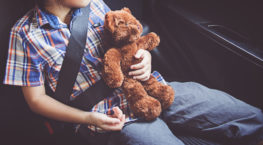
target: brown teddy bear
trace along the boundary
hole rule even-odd
[[[109,48],[105,55],[103,60],[104,64],[102,73],[105,81],[108,86],[112,88],[122,87],[130,107],[135,116],[144,118],[147,120],[152,120],[156,118],[160,115],[162,109],[168,108],[172,103],[174,99],[174,92],[172,87],[163,84],[159,82],[152,76],[146,81],[139,81],[134,79],[128,75],[131,65],[139,63],[142,59],[137,59],[134,57],[136,53],[139,49],[144,49],[149,51],[153,49],[159,45],[160,39],[155,33],[151,32],[145,36],[141,36],[143,30],[142,26],[138,20],[133,16],[128,8],[123,8],[122,10],[112,11],[108,12],[105,17],[104,28],[104,42],[108,43],[105,46]]]

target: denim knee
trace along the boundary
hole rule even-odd
[[[110,138],[109,140],[109,144],[107,145],[117,145],[115,144],[122,145],[183,145],[183,142],[176,137],[171,131],[165,123],[165,122],[158,118],[154,121],[150,122],[136,122],[131,124],[124,127],[122,131],[114,133]]]

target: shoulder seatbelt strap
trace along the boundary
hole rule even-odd
[[[80,67],[86,43],[89,19],[90,7],[90,5],[91,1],[88,6],[84,8],[81,8],[82,15],[74,17],[72,21],[71,28],[70,27],[71,35],[69,39],[69,43],[67,47],[66,52],[59,75],[58,81],[54,96],[57,100],[66,104],[68,104],[70,100],[70,97],[72,93],[73,89]]]

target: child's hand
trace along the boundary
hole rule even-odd
[[[141,81],[146,81],[150,78],[151,72],[151,56],[150,52],[143,49],[139,49],[135,55],[135,58],[140,59],[138,58],[142,58],[142,61],[139,63],[131,66],[131,69],[135,70],[130,72],[129,71],[129,75],[133,76],[133,78]]]
[[[110,131],[118,131],[122,129],[124,125],[125,121],[125,116],[122,112],[118,107],[114,107],[113,109],[114,113],[112,116],[108,116],[104,114],[95,112],[92,112],[90,116],[91,122],[91,124],[95,125],[105,130]]]
[[[114,107],[113,109],[114,113],[115,114],[111,115],[111,117],[120,119],[121,120],[124,115],[125,118],[125,116],[122,111],[122,110],[119,109],[119,107]]]

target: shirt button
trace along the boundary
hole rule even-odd
[[[97,23],[92,26],[95,28],[101,26],[101,24],[99,23]]]

